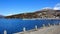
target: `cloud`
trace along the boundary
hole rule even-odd
[[[45,7],[40,10],[44,10],[45,11],[46,10],[53,9],[50,7]]]
[[[60,3],[57,3],[55,7],[52,9],[56,10],[60,10]]]
[[[6,14],[8,15],[4,15],[7,16],[14,15],[12,14]]]
[[[56,10],[60,10],[60,3],[58,3],[53,7],[45,7],[40,10],[46,9],[44,10],[51,9]]]
[[[45,8],[41,8],[44,9],[53,9],[50,7],[43,7]]]

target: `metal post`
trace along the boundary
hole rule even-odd
[[[4,30],[4,34],[7,34],[7,32],[8,31]]]
[[[36,24],[35,26],[35,30],[37,30],[38,29]]]

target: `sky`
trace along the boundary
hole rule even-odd
[[[34,12],[40,10],[45,7],[49,7],[53,8],[57,5],[55,4],[60,4],[60,0],[0,0],[0,15],[5,15],[6,16],[14,14],[26,13],[30,12]]]

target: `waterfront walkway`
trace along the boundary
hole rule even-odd
[[[15,33],[13,34],[60,34],[60,25],[51,25],[48,27],[44,27],[37,29],[32,30],[28,31],[21,32]]]

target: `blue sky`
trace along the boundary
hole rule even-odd
[[[17,14],[21,13],[32,12],[39,10],[41,10],[41,8],[47,7],[51,7],[52,8],[58,3],[60,3],[60,0],[0,0],[0,14],[3,15],[4,15]]]

